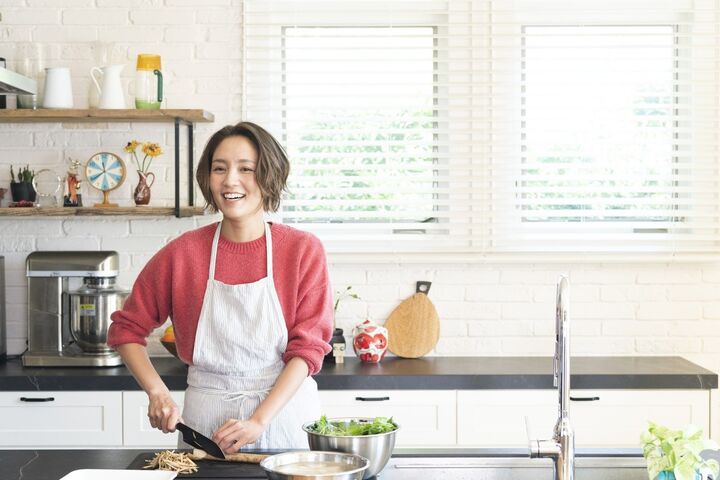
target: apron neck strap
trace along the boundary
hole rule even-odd
[[[272,241],[270,224],[267,222],[265,222],[265,228],[266,250],[266,260],[267,276],[270,280],[273,278],[272,245]]]
[[[266,256],[267,260],[266,263],[267,275],[271,280],[273,277],[272,248],[272,239],[270,226],[268,222],[264,222],[266,246]],[[215,280],[215,270],[217,254],[217,249],[219,241],[222,223],[223,222],[219,222],[215,233],[211,249],[211,255],[209,271],[209,278]]]
[[[219,222],[214,236],[212,245],[211,250],[211,254],[209,272],[209,277],[211,280],[215,280],[215,271],[217,252],[217,248],[219,240],[221,230],[222,222]]]

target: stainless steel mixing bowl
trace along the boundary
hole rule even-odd
[[[83,288],[69,294],[70,306],[70,331],[74,339],[84,352],[94,354],[107,354],[114,350],[107,345],[107,333],[111,320],[110,316],[114,311],[122,309],[129,292],[119,289],[112,288],[104,289]]]
[[[318,434],[309,430],[315,422],[310,422],[303,425],[303,429],[308,435],[309,445],[312,450],[335,451],[355,454],[367,458],[370,463],[362,478],[367,479],[378,474],[384,468],[391,456],[394,448],[396,433],[399,427],[393,431],[381,434],[357,436],[334,436]],[[351,421],[373,423],[373,418],[354,417],[328,418],[329,422],[349,423]]]
[[[369,461],[361,456],[337,452],[319,451],[300,451],[296,452],[287,452],[271,456],[261,461],[260,466],[264,469],[270,480],[362,480],[364,471],[369,467]],[[277,471],[280,467],[298,463],[317,463],[320,462],[329,462],[342,465],[348,469],[342,473],[294,474],[282,473]]]

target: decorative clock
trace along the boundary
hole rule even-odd
[[[111,207],[118,207],[118,205],[109,202],[109,192],[116,189],[121,186],[125,179],[126,175],[126,167],[122,159],[118,156],[112,153],[106,152],[101,152],[92,156],[88,161],[85,168],[85,175],[90,185],[96,189],[103,192],[103,202],[93,206],[96,207],[106,208]]]

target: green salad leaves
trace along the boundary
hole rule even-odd
[[[324,414],[318,421],[308,427],[308,430],[315,433],[332,436],[360,436],[387,433],[395,430],[399,427],[394,422],[392,418],[382,417],[375,417],[372,422],[352,420],[348,422],[330,422]]]

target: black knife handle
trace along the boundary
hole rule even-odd
[[[386,401],[390,400],[390,397],[386,396],[384,397],[355,397],[355,400],[360,401],[371,401],[369,402],[376,401]]]
[[[20,397],[20,401],[27,402],[51,402],[55,400],[55,398],[53,397],[36,398],[30,397]]]
[[[599,401],[601,397],[596,396],[592,397],[576,397],[570,396],[570,400],[573,401],[586,402],[595,401]]]

